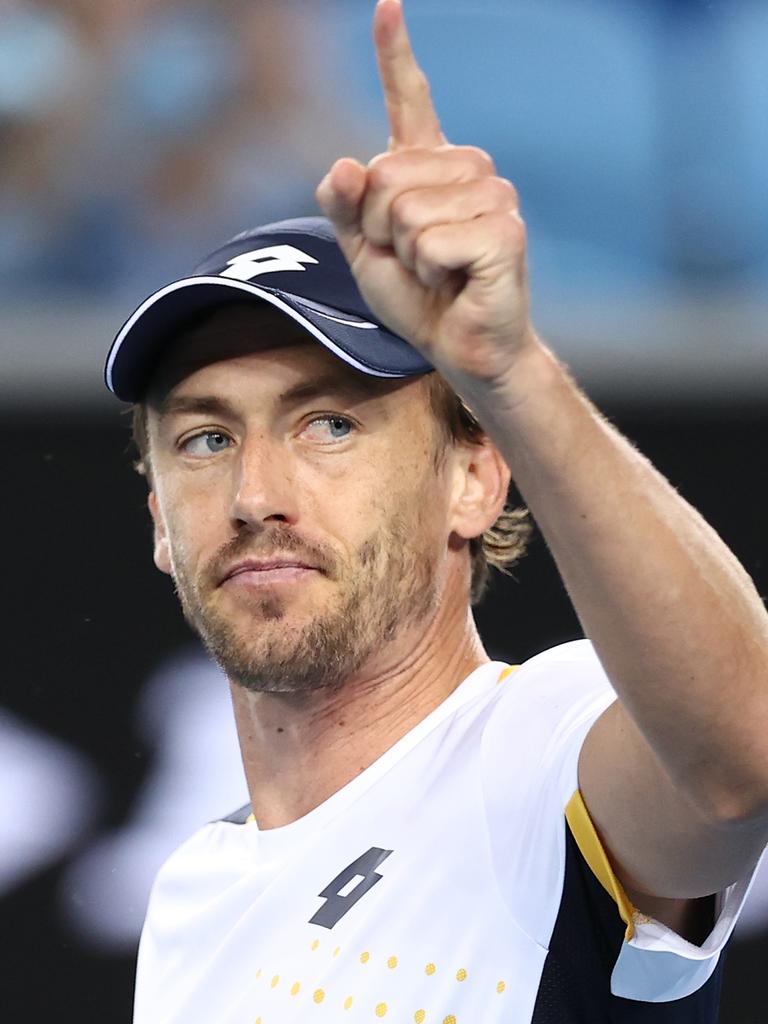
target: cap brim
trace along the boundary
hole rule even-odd
[[[122,327],[111,346],[105,369],[106,386],[123,401],[140,402],[144,396],[153,370],[167,345],[179,329],[209,309],[243,300],[244,295],[267,302],[287,315],[346,364],[368,375],[397,378],[427,373],[434,368],[407,342],[379,325],[299,296],[234,279],[201,276],[179,280],[157,291],[142,303]]]

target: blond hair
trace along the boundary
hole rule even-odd
[[[481,535],[470,540],[471,577],[470,598],[473,605],[478,603],[486,591],[490,580],[490,568],[509,574],[513,566],[524,556],[532,531],[530,516],[526,507],[513,507],[507,503],[492,526]],[[437,422],[442,427],[444,443],[481,444],[486,437],[485,431],[470,409],[437,372],[428,374],[426,380],[429,400]]]

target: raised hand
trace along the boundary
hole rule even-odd
[[[351,159],[338,160],[317,189],[317,200],[335,227],[340,244],[369,306],[391,329],[409,340],[455,384],[466,378],[493,383],[506,379],[520,355],[538,343],[530,323],[525,253],[525,228],[519,214],[517,195],[511,183],[497,176],[492,159],[479,148],[447,144],[431,99],[429,85],[414,56],[399,0],[379,0],[374,15],[374,38],[391,133],[388,150],[364,166]]]

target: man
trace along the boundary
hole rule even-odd
[[[716,535],[643,458],[601,418],[536,334],[528,316],[524,232],[513,187],[497,177],[486,153],[446,143],[412,53],[398,0],[379,0],[373,26],[392,133],[388,151],[367,165],[339,160],[317,190],[365,305],[324,222],[311,219],[268,226],[228,243],[194,273],[152,295],[121,329],[108,360],[107,384],[135,404],[137,436],[150,489],[157,566],[173,576],[185,613],[229,675],[251,805],[240,814],[202,828],[165,864],[154,887],[139,958],[136,1022],[245,1024],[302,1021],[662,1022],[715,1021],[723,950],[768,834],[768,619],[750,580]],[[487,659],[470,616],[470,594],[482,585],[483,550],[501,564],[519,555],[523,537],[519,515],[502,514],[511,472],[550,546],[589,640],[556,648],[514,670]]]

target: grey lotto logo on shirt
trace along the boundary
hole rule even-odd
[[[393,851],[372,847],[342,870],[318,895],[326,900],[323,904],[309,920],[309,922],[330,929],[374,886],[384,877],[375,870]],[[360,879],[350,889],[349,885],[357,879]]]

